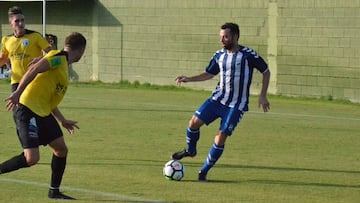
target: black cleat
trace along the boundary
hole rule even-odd
[[[179,151],[172,154],[171,159],[176,160],[180,160],[185,157],[193,157],[197,154],[195,153],[196,154],[191,154],[184,149],[184,150]]]
[[[51,199],[55,199],[70,200],[75,200],[75,198],[62,194],[58,189],[49,189],[48,196]]]
[[[208,182],[208,181],[206,177],[207,174],[203,173],[200,171],[198,175],[198,181],[201,182]]]

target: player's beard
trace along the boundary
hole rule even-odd
[[[236,42],[232,36],[231,39],[227,40],[222,42],[222,47],[227,50],[231,50],[237,46],[237,40]]]
[[[222,47],[227,50],[231,50],[237,45],[233,43],[226,44],[222,43]]]

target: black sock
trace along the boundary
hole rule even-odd
[[[65,169],[66,163],[66,157],[63,158],[53,155],[51,164],[52,174],[51,179],[51,183],[50,188],[53,189],[58,189],[60,186]]]
[[[0,164],[0,174],[11,172],[17,170],[21,168],[29,167],[26,161],[26,159],[23,152],[21,154],[10,159]]]

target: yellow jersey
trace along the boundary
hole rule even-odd
[[[40,33],[30,30],[26,30],[23,36],[18,38],[13,35],[14,34],[2,37],[1,45],[1,52],[6,55],[7,55],[10,60],[11,66],[11,84],[19,83],[21,79],[28,69],[28,64],[35,58],[42,56],[42,50],[44,50],[48,47],[50,47],[50,45],[46,39],[42,37]]]
[[[42,73],[38,73],[36,77],[29,83],[23,92],[20,97],[20,103],[26,106],[36,114],[42,117],[48,116],[52,111],[56,108],[63,98],[66,92],[68,85],[68,65],[67,52],[60,50],[52,50],[43,57],[48,62],[50,66],[50,70]]]

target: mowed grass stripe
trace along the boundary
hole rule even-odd
[[[139,197],[135,197],[119,194],[117,194],[105,192],[90,190],[81,188],[77,188],[65,186],[61,186],[62,190],[76,192],[81,193],[85,193],[93,195],[108,197],[118,200],[125,200],[137,202],[159,203],[162,203],[163,201],[147,199]],[[43,188],[48,188],[49,184],[37,182],[20,180],[0,177],[0,181],[3,182],[13,183],[17,184],[28,185]],[[110,201],[112,200],[107,200]]]
[[[257,106],[257,96],[251,97],[250,110],[245,116],[228,142],[223,156],[209,174],[209,184],[197,183],[197,172],[202,165],[219,126],[219,121],[201,129],[201,137],[198,144],[198,157],[183,160],[186,170],[184,179],[179,182],[166,181],[162,175],[163,164],[167,162],[172,152],[185,146],[185,130],[194,111],[211,94],[208,92],[159,89],[159,90],[128,88],[120,89],[97,87],[83,87],[71,86],[60,107],[66,118],[79,121],[80,129],[72,136],[65,135],[70,152],[63,185],[93,191],[98,191],[143,199],[157,200],[180,203],[205,202],[275,202],[280,203],[327,202],[359,202],[360,198],[360,156],[359,152],[360,144],[359,105],[317,100],[291,99],[273,96],[269,98],[272,105],[270,113],[263,113]],[[49,202],[46,196],[46,188],[38,189],[25,185],[0,181],[1,188],[5,192],[0,193],[0,199],[9,202],[26,202],[31,199],[38,203]],[[18,153],[21,149],[17,139],[11,113],[2,108],[0,120],[1,124],[1,139],[0,162]],[[40,165],[1,176],[12,179],[43,183],[49,183],[51,155],[48,147],[42,148]],[[130,200],[125,200],[76,191],[64,191],[83,202],[137,202]],[[10,86],[0,86],[0,91],[6,92]]]

